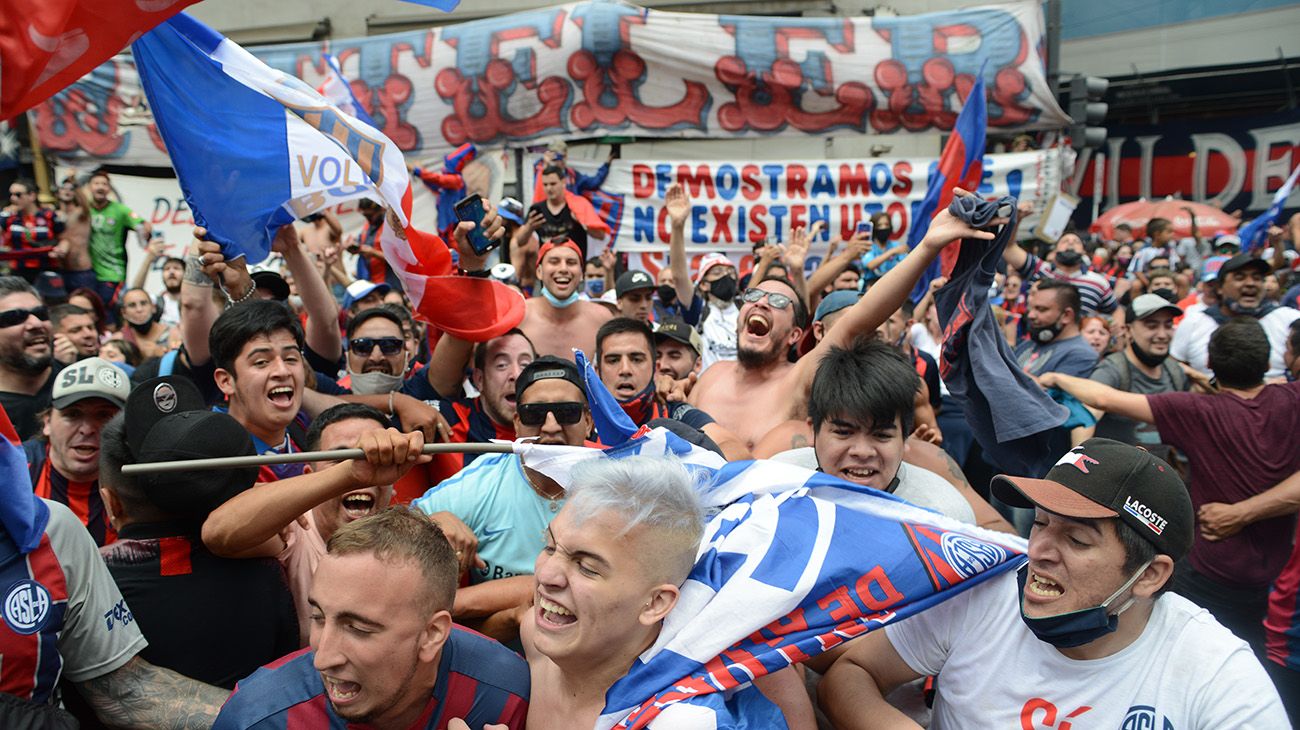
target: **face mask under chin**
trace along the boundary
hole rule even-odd
[[[383,394],[393,392],[402,384],[402,374],[392,375],[379,371],[360,373],[349,371],[350,388],[354,394],[363,395]]]

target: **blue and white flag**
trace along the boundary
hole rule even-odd
[[[1287,200],[1300,177],[1300,165],[1298,165],[1283,185],[1276,193],[1270,206],[1265,213],[1241,227],[1237,233],[1241,241],[1241,250],[1246,253],[1261,249],[1266,243],[1268,236],[1268,229],[1276,223]]]
[[[588,403],[597,435],[603,445],[612,446],[623,444],[638,431],[638,427],[621,407],[616,399],[603,383],[582,351],[575,348],[573,351],[576,363],[583,376]]]
[[[355,95],[350,83],[343,74],[337,57],[332,54],[326,53],[321,56],[326,65],[325,79],[316,90],[332,104],[345,113],[363,122],[373,128],[379,129]]]
[[[300,79],[272,68],[210,28],[182,12],[132,43],[136,65],[158,128],[197,224],[207,228],[211,239],[220,243],[228,259],[246,255],[250,264],[265,260],[278,227],[345,201],[367,197],[383,202],[408,226],[410,203],[409,175],[400,149],[377,129],[340,109]]]
[[[725,462],[717,455],[694,446],[663,429],[657,429],[610,450],[516,444],[525,464],[562,484],[569,484],[571,467],[589,458],[619,458],[631,455],[674,455],[691,470],[708,475],[701,496],[713,515],[706,526],[697,561],[656,642],[609,691],[597,728],[644,728],[669,706],[744,687],[756,678],[804,660],[869,631],[901,620],[994,576],[1020,566],[1027,545],[1020,538],[962,523],[907,503],[892,495],[788,464],[768,461]]]

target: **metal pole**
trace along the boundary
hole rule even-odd
[[[231,468],[292,463],[304,463],[322,461],[335,461],[364,458],[364,451],[355,448],[285,454],[271,454],[141,463],[124,465],[122,469],[123,474],[128,476],[153,473]],[[461,453],[514,453],[513,445],[509,443],[463,443],[447,444],[425,444],[422,454]]]
[[[1061,0],[1047,0],[1047,64],[1046,71],[1048,87],[1055,96],[1058,89],[1060,61],[1061,13]]]

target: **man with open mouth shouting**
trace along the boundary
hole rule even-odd
[[[516,654],[487,638],[453,625],[449,611],[456,588],[456,557],[445,536],[419,513],[397,507],[341,527],[328,541],[328,553],[322,556],[310,590],[311,622],[310,650],[292,654],[241,681],[212,727],[224,730],[270,727],[446,728],[452,718],[463,718],[475,729],[494,723],[511,730],[523,728],[530,690],[526,665]],[[418,450],[407,450],[394,439],[391,461],[383,458],[380,472],[400,463],[410,464]]]
[[[848,308],[835,328],[824,337],[813,351],[792,364],[787,357],[790,348],[801,339],[808,324],[808,310],[789,280],[773,277],[757,283],[741,295],[737,334],[738,360],[719,362],[706,368],[689,396],[691,404],[709,413],[719,424],[734,433],[751,452],[765,434],[789,420],[806,418],[807,396],[819,363],[831,347],[848,347],[858,336],[872,334],[902,303],[923,271],[944,247],[962,238],[992,240],[994,233],[972,228],[944,209],[934,219],[923,240],[910,253],[879,280],[858,303]]]
[[[203,541],[213,553],[224,557],[275,556],[284,564],[298,613],[302,642],[306,644],[310,627],[307,595],[312,576],[326,550],[326,544],[339,527],[387,509],[393,496],[393,483],[418,463],[426,463],[431,457],[418,455],[424,443],[421,431],[403,435],[388,427],[389,420],[376,409],[360,404],[343,404],[329,408],[316,418],[306,436],[306,449],[315,451],[359,447],[368,449],[367,458],[340,462],[322,461],[306,467],[304,476],[260,484],[232,499],[211,513],[204,524]]]
[[[1175,563],[1192,545],[1194,518],[1188,491],[1171,466],[1139,448],[1096,437],[1065,454],[1043,479],[1000,476],[994,480],[994,493],[1008,504],[1036,509],[1026,565],[981,584],[947,602],[858,640],[828,672],[819,689],[823,705],[837,728],[917,727],[884,701],[881,693],[923,675],[939,675],[932,727],[1010,727],[1034,717],[1059,717],[1087,727],[1270,728],[1289,726],[1277,692],[1248,646],[1193,603],[1169,591]]]

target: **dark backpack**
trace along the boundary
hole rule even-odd
[[[1132,382],[1132,365],[1123,351],[1108,356],[1102,361],[1108,363],[1120,373],[1120,382],[1117,389],[1127,392],[1131,392]],[[1161,364],[1174,386],[1174,390],[1180,392],[1187,390],[1188,382],[1187,376],[1179,366],[1173,362],[1171,358],[1167,357]]]

